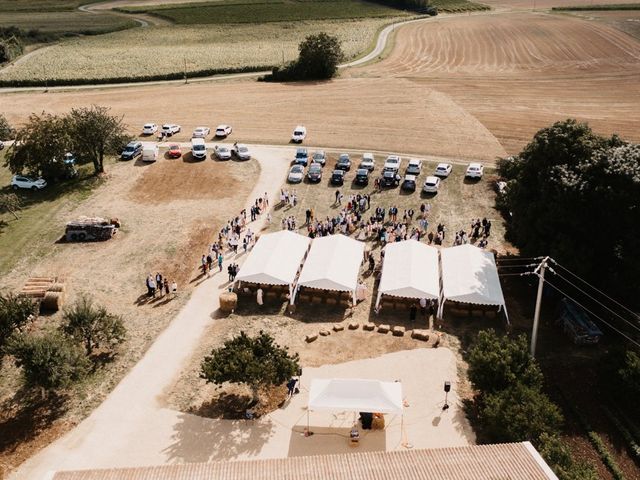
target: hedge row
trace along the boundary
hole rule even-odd
[[[185,78],[184,72],[173,72],[175,73],[130,77],[97,78],[51,79],[32,79],[10,80],[0,80],[0,88],[17,87],[39,87],[89,85],[106,85],[124,83],[133,83],[155,81],[180,80]],[[256,66],[248,66],[244,67],[215,69],[207,69],[190,72],[188,72],[187,78],[198,78],[216,75],[265,71],[274,67]]]
[[[557,11],[602,11],[625,10],[640,10],[640,3],[636,3],[632,4],[622,4],[600,5],[573,6],[561,7],[553,7],[552,10]]]

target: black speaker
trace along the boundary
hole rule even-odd
[[[451,389],[451,385],[450,381],[445,381],[444,384],[444,390],[447,394]]]

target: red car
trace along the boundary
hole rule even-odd
[[[169,158],[179,158],[181,155],[181,150],[180,146],[176,144],[169,145],[169,149],[167,153]]]

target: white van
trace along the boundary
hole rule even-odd
[[[192,155],[194,159],[202,160],[206,159],[207,154],[205,142],[204,138],[192,138],[191,143],[192,147],[191,148]]]
[[[148,145],[144,145],[142,152],[142,162],[153,162],[157,161],[158,157],[159,147],[155,144]]]

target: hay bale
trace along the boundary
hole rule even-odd
[[[348,324],[348,328],[351,330],[355,330],[359,328],[359,323],[357,322],[351,322]]]
[[[344,325],[340,324],[334,324],[333,326],[333,330],[336,332],[345,330],[344,329]]]
[[[367,331],[371,331],[375,330],[375,324],[370,322],[368,323],[363,324],[363,330]]]
[[[416,329],[412,331],[411,337],[418,340],[424,341],[428,341],[429,339],[429,331],[427,330]]]
[[[326,336],[330,335],[330,331],[325,329],[322,330],[320,330],[319,333],[321,336]]]
[[[49,292],[65,292],[66,290],[65,284],[63,283],[53,283],[48,289]]]
[[[390,325],[384,324],[380,324],[377,329],[378,333],[380,333],[384,334],[388,333],[391,329]]]
[[[406,330],[404,326],[394,326],[392,332],[393,336],[404,336]]]
[[[314,341],[318,338],[318,334],[309,334],[311,335],[306,335],[305,340],[308,343],[310,343]]]
[[[57,311],[61,309],[64,303],[64,292],[46,292],[41,303],[41,308],[45,310],[53,311]]]
[[[238,298],[237,294],[234,292],[225,291],[220,294],[219,298],[220,306],[220,310],[226,313],[232,313],[237,308]]]

